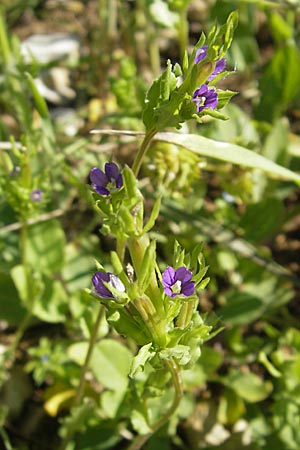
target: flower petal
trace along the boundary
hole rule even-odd
[[[169,266],[165,269],[165,270],[162,277],[162,283],[165,288],[170,287],[174,284],[175,275],[175,271],[173,267]],[[169,295],[168,293],[167,295]],[[166,293],[166,290],[165,291]]]
[[[198,89],[196,89],[193,95],[193,99],[199,97],[201,97],[206,96],[209,90],[208,86],[205,84],[201,85]]]
[[[174,297],[175,296],[179,294],[174,294],[171,289],[172,288],[166,287],[164,289],[165,294],[170,297]]]
[[[114,298],[111,292],[107,289],[103,283],[103,281],[108,282],[110,281],[110,273],[100,272],[95,272],[92,278],[92,282],[94,286],[95,292],[98,295],[103,298]]]
[[[215,109],[218,103],[218,95],[215,89],[213,88],[209,89],[207,85],[205,84],[203,85],[202,85],[194,92],[192,100],[196,105],[198,113],[199,111],[200,113],[203,109],[208,108]]]
[[[121,174],[119,174],[118,178],[116,180],[116,188],[121,188],[123,185],[123,178]]]
[[[204,46],[198,49],[197,49],[195,57],[194,63],[197,64],[204,59],[207,55],[207,50],[208,46],[206,45],[204,45]]]
[[[120,172],[117,165],[113,162],[110,162],[105,164],[105,173],[108,179],[109,180],[113,180],[117,181],[118,178],[120,174]]]
[[[218,74],[224,71],[226,64],[226,59],[224,58],[222,58],[216,62],[215,68],[213,72],[208,78],[207,80],[210,81],[214,79]]]
[[[176,270],[175,277],[175,281],[179,280],[180,281],[183,283],[187,282],[191,280],[192,275],[191,271],[187,269],[184,267],[180,267]]]
[[[107,177],[104,173],[103,171],[96,167],[95,167],[91,170],[90,175],[90,179],[92,183],[98,186],[105,187],[109,181]]]
[[[183,295],[188,296],[193,295],[195,292],[195,282],[191,281],[188,281],[182,285],[182,289],[181,292]]]
[[[98,194],[103,195],[109,195],[110,193],[110,191],[104,187],[98,186],[94,184],[93,187],[93,188]]]

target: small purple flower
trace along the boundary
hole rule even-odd
[[[202,84],[198,89],[197,88],[193,95],[192,100],[196,105],[197,108],[197,112],[201,112],[204,109],[209,108],[211,109],[215,109],[218,103],[218,96],[216,90],[213,88],[209,88],[206,84]]]
[[[163,273],[162,282],[164,289],[165,294],[171,297],[180,295],[187,296],[194,294],[195,290],[195,282],[191,281],[192,274],[190,270],[189,270],[184,267],[180,267],[175,271],[174,267],[169,266]]]
[[[43,193],[40,189],[36,189],[34,190],[30,193],[30,197],[31,201],[36,202],[40,202],[42,199]]]
[[[105,164],[105,172],[96,167],[93,168],[90,173],[90,181],[91,179],[93,189],[100,195],[109,195],[113,191],[122,187],[123,185],[123,181],[122,176],[116,164],[111,162]]]
[[[109,289],[105,286],[103,282],[106,282],[121,293],[125,292],[125,287],[120,279],[115,275],[111,273],[100,272],[95,272],[92,278],[92,282],[94,286],[94,291],[99,297],[109,299],[114,299],[115,297]]]
[[[226,64],[226,58],[222,58],[216,62],[215,68],[214,70],[208,78],[207,80],[210,81],[214,79],[218,74],[224,71]],[[204,44],[204,46],[197,49],[195,57],[194,63],[197,64],[203,60],[207,55],[207,50],[208,46]]]

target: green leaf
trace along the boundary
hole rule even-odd
[[[289,40],[286,45],[277,49],[260,82],[261,99],[255,111],[256,118],[260,120],[267,120],[271,122],[277,117],[285,111],[289,103],[296,97],[299,92],[300,78],[299,66],[300,62],[300,54],[299,50],[294,42]]]
[[[43,119],[45,119],[49,117],[49,113],[47,105],[44,99],[39,92],[35,84],[33,79],[29,73],[25,72],[26,77],[29,83],[29,84],[33,97],[36,108]]]
[[[139,289],[141,293],[144,293],[147,288],[149,285],[151,278],[152,278],[156,260],[156,241],[152,241],[148,246],[144,254],[143,261],[142,259],[140,273],[138,279],[138,283]]]
[[[245,412],[245,408],[243,399],[239,396],[231,389],[225,389],[223,394],[220,400],[218,411],[218,421],[223,424],[230,425],[234,425],[238,420]]]
[[[206,138],[198,135],[173,133],[166,132],[164,133],[157,133],[154,139],[161,141],[181,146],[199,155],[238,165],[255,169],[259,169],[266,172],[273,177],[285,180],[294,181],[298,184],[300,184],[300,175],[291,171],[290,170],[275,163],[262,156],[243,147],[234,144],[221,142]]]
[[[234,291],[234,292],[227,296],[227,304],[218,310],[218,314],[222,321],[223,321],[227,324],[234,325],[243,325],[248,324],[262,316],[265,309],[262,300],[254,295],[244,292],[238,292]]]
[[[76,244],[72,243],[68,244],[65,249],[66,257],[66,263],[63,269],[62,275],[64,280],[67,284],[69,292],[73,292],[79,289],[87,287],[90,283],[91,278],[91,274],[94,269],[94,263],[92,259],[88,254],[82,247],[78,246],[77,241]]]
[[[278,378],[282,377],[282,373],[273,365],[267,357],[266,353],[264,351],[260,351],[258,356],[258,360],[261,364],[265,365],[264,366],[270,374],[272,376],[275,378]]]
[[[111,339],[105,339],[98,343],[94,348],[90,364],[91,369],[98,382],[99,382],[105,387],[112,390],[120,390],[125,391],[128,383],[128,376],[132,360],[132,354],[126,347],[115,340]],[[81,365],[84,363],[89,343],[81,342],[69,346],[68,353],[72,360]]]
[[[260,243],[276,234],[280,229],[284,221],[284,207],[281,200],[274,198],[266,198],[261,201],[253,204],[249,204],[238,225],[243,229],[244,239],[253,243]]]
[[[133,358],[129,375],[130,378],[134,378],[138,371],[143,370],[144,367],[147,361],[152,358],[154,353],[151,349],[152,343],[150,342],[140,348],[136,356]]]
[[[26,313],[25,309],[21,303],[18,292],[12,279],[9,275],[0,273],[0,320],[8,323],[9,325],[14,326],[18,325],[24,317]]]
[[[41,277],[36,277],[31,280],[31,285],[27,287],[26,273],[23,265],[17,265],[11,270],[11,274],[20,297],[27,308],[28,306],[33,314],[41,320],[51,323],[56,323],[64,321],[66,317],[67,305],[68,298],[63,286],[60,281],[53,280],[45,275]]]
[[[63,268],[65,254],[64,250],[65,244],[65,236],[62,228],[60,224],[57,220],[52,220],[50,221],[42,222],[29,227],[28,232],[28,238],[26,242],[26,256],[28,263],[39,271],[47,273],[59,272]]]
[[[116,415],[119,408],[124,398],[124,390],[115,390],[111,391],[107,391],[101,394],[101,406],[103,410],[106,415],[106,417],[113,419]]]
[[[227,377],[223,379],[223,383],[230,388],[237,394],[242,398],[248,402],[253,403],[261,401],[265,399],[271,392],[273,387],[271,382],[262,380],[261,378],[256,375],[252,373],[244,373],[240,371],[232,371]]]
[[[147,435],[148,433],[152,433],[152,431],[148,424],[148,423],[145,417],[142,413],[143,412],[136,410],[138,409],[133,409],[131,413],[131,419],[132,425],[135,431],[136,431],[141,435]]]
[[[293,35],[294,30],[292,25],[286,20],[282,17],[282,15],[275,11],[270,11],[268,15],[269,17],[269,22],[270,30],[274,40],[277,42],[279,42],[283,40],[290,39],[294,36]]]
[[[218,102],[217,109],[220,109],[227,105],[233,96],[237,95],[237,92],[226,90],[226,91],[218,89]]]
[[[145,225],[143,231],[143,233],[146,233],[152,229],[158,216],[160,211],[161,201],[161,196],[159,196],[156,200],[154,204],[148,221]]]
[[[279,164],[284,164],[288,162],[290,158],[289,158],[287,145],[289,137],[289,121],[285,118],[281,118],[275,122],[272,126],[271,130],[266,139],[262,151],[262,155],[270,159]]]
[[[80,434],[80,450],[106,450],[116,448],[118,447],[118,443],[122,440],[122,435],[116,432],[116,426],[115,421],[111,420],[100,420],[98,425],[93,425],[89,424],[88,432]],[[99,436],[101,436],[101,440],[100,442]]]
[[[168,60],[167,63],[167,68],[162,74],[160,81],[160,92],[159,101],[163,103],[168,101],[170,97],[171,92],[175,89],[176,85],[176,78],[173,72],[172,71],[172,66],[170,60]]]
[[[137,186],[137,180],[131,169],[127,166],[125,166],[122,173],[124,184],[125,189],[127,194],[129,198],[133,200],[133,204],[134,203],[140,198],[140,194],[138,193]]]
[[[64,322],[66,319],[66,315],[68,308],[68,297],[62,283],[58,281],[54,281],[46,276],[43,276],[42,280],[44,289],[40,297],[36,299],[34,305],[33,310],[33,314],[41,320],[51,323],[55,323]]]

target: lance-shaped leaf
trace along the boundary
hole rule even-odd
[[[141,195],[140,194],[137,188],[137,180],[131,169],[127,166],[125,166],[122,173],[124,186],[128,197],[133,200],[133,204],[134,203],[139,200]]]
[[[158,197],[155,202],[152,209],[149,219],[145,226],[144,225],[143,233],[146,233],[152,229],[158,216],[160,211],[161,201],[161,197]]]
[[[45,119],[49,117],[49,113],[47,105],[44,99],[39,92],[32,77],[31,76],[28,72],[25,72],[26,77],[28,81],[33,97],[36,108],[43,119]]]
[[[141,266],[138,282],[139,288],[141,293],[145,292],[148,286],[153,275],[156,259],[156,242],[152,241],[147,248],[145,252]]]
[[[166,132],[164,133],[157,133],[155,140],[166,142],[183,147],[201,156],[212,158],[221,161],[255,169],[259,169],[266,172],[272,177],[295,182],[300,186],[300,175],[286,168],[281,166],[266,158],[248,149],[234,144],[217,141],[193,134],[183,134]]]

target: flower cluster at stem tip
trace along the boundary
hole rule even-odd
[[[209,88],[207,84],[203,84],[197,89],[196,89],[191,100],[195,103],[198,113],[205,109],[209,108],[213,110],[217,107],[218,103],[218,96],[215,88]],[[208,82],[213,80],[216,76],[224,71],[226,63],[226,58],[220,58],[216,63],[214,70],[207,79]],[[198,49],[195,56],[194,63],[197,64],[201,62],[207,55],[207,50],[208,46],[204,45]]]
[[[164,288],[164,292],[168,297],[183,296],[192,296],[195,292],[195,282],[191,280],[192,278],[192,272],[183,266],[176,269],[168,265],[162,276],[162,284]],[[104,172],[95,166],[90,173],[90,179],[92,183],[92,188],[101,195],[106,196],[110,195],[111,192],[122,187],[123,185],[123,181],[121,173],[118,167],[115,163],[111,162],[105,164]],[[121,293],[125,293],[125,286],[116,274],[97,271],[93,274],[92,281],[94,288],[94,293],[100,297],[106,299],[116,299],[115,295],[109,290],[109,285],[114,289]],[[208,89],[206,85],[203,85],[199,90],[204,87]]]

